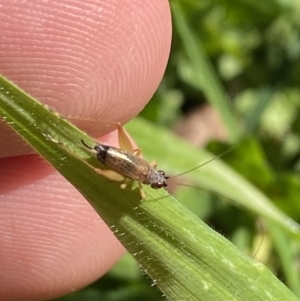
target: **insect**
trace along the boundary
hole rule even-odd
[[[106,166],[108,170],[97,169],[97,172],[114,181],[118,181],[122,182],[121,187],[123,190],[127,186],[129,181],[133,180],[138,182],[140,193],[143,200],[146,198],[142,184],[150,185],[153,189],[161,188],[167,186],[166,180],[170,177],[166,176],[164,171],[156,169],[157,163],[154,161],[150,163],[145,160],[141,157],[141,149],[134,149],[134,148],[123,128],[120,123],[117,123],[118,136],[121,149],[97,143],[94,147],[88,146],[82,139],[81,141],[84,146],[94,152],[98,160]]]
[[[121,187],[123,189],[127,187],[128,183],[132,180],[137,181],[142,199],[143,201],[146,197],[142,184],[149,185],[153,188],[157,189],[168,186],[167,181],[170,177],[166,176],[165,172],[161,170],[157,170],[157,163],[154,161],[150,163],[141,157],[141,150],[134,148],[125,131],[120,123],[117,123],[118,137],[119,137],[120,149],[102,144],[97,143],[96,145],[92,147],[88,145],[82,140],[81,141],[83,145],[94,153],[99,161],[105,165],[108,169],[104,170],[96,168],[96,171],[111,180],[122,182]],[[171,178],[180,176],[198,168],[210,162],[216,158],[211,159],[203,164],[185,172],[177,175]]]

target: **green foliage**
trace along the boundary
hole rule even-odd
[[[300,105],[299,72],[300,68],[299,7],[296,1],[182,1],[172,0],[171,4],[173,9],[174,29],[172,50],[168,67],[163,81],[155,96],[141,115],[151,121],[170,127],[183,117],[182,108],[187,111],[208,102],[218,111],[234,147],[223,159],[263,192],[276,207],[299,224],[300,166],[299,154],[300,150],[300,126],[299,117]],[[281,280],[285,283],[300,297],[299,270],[296,263],[299,258],[299,239],[274,224],[269,223],[239,206],[237,207],[220,196],[188,187],[181,187],[176,194],[180,200],[199,216],[237,244],[244,251],[267,264]],[[144,153],[151,159],[155,158],[163,168],[175,174],[192,167],[188,166],[180,170],[175,169],[173,163],[165,163],[169,153],[167,143],[161,143],[166,155],[149,152],[145,142],[143,146]],[[212,142],[208,147],[218,155],[232,146]],[[208,90],[217,87],[217,96]],[[232,130],[232,124],[238,124],[236,131]],[[230,114],[223,116],[227,110]],[[190,150],[185,149],[187,156]]]
[[[177,190],[176,195],[187,207],[233,242],[242,250],[251,256],[257,252],[255,257],[265,263],[299,298],[300,294],[300,282],[297,264],[300,252],[298,224],[300,220],[300,183],[299,170],[300,138],[299,105],[300,93],[299,72],[300,68],[299,7],[296,1],[183,1],[173,0],[174,38],[169,65],[162,83],[153,99],[141,114],[151,125],[139,119],[128,126],[128,130],[138,142],[147,158],[157,160],[161,168],[172,174],[180,173],[211,158],[208,154],[176,140],[165,128],[171,126],[184,116],[183,112],[207,102],[217,111],[229,136],[229,144],[210,142],[208,149],[218,155],[234,145],[232,151],[222,157],[236,172],[216,160],[187,176],[190,184],[206,188],[214,193],[186,187]],[[160,300],[162,294],[149,287],[150,280],[140,274],[135,261],[126,257],[107,276],[85,289],[59,300]],[[174,201],[168,196],[159,202],[159,207]],[[151,204],[143,208],[150,216],[154,210]],[[226,300],[223,294],[221,299],[208,299],[204,300]],[[257,231],[262,224],[264,229]],[[234,287],[232,292],[240,290]]]
[[[78,143],[82,138],[90,144],[90,138],[57,114],[33,99],[4,78],[0,78],[0,116],[63,175],[91,204],[109,227],[115,230],[115,235],[168,298],[174,300],[199,300],[199,296],[207,300],[265,300],[265,293],[270,301],[278,297],[282,299],[296,300],[295,296],[263,265],[246,256],[222,236],[215,232],[163,190],[155,190],[148,187],[143,188],[148,198],[141,203],[140,195],[136,190],[126,189],[122,190],[116,182],[106,186],[107,179],[96,172],[91,166],[98,163],[89,152]],[[283,229],[300,232],[296,225],[285,224],[287,218],[282,214],[234,172],[224,166],[219,161],[214,165],[220,173],[213,168],[208,176],[212,179],[219,178],[225,185],[224,194],[230,193],[230,181],[226,182],[225,177],[237,180],[236,192],[250,189],[263,206],[262,213]],[[159,137],[169,144],[179,163],[184,149],[184,142],[161,129]],[[86,297],[93,299],[100,297],[115,298],[125,298],[126,293],[121,290],[109,293],[88,289]],[[138,128],[149,137],[155,138],[158,129],[140,120],[135,120],[133,128]],[[190,147],[191,157],[196,159],[204,154]],[[129,298],[133,297],[132,293],[125,288]],[[219,185],[210,186],[217,191]],[[240,198],[246,205],[247,198]],[[80,292],[79,298],[85,293]],[[177,148],[180,152],[176,153]]]

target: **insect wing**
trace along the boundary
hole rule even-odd
[[[105,164],[108,168],[112,169],[117,172],[128,178],[144,183],[147,175],[148,174],[149,164],[143,159],[127,153],[127,152],[112,147],[109,150],[107,155]]]

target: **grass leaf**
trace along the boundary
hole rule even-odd
[[[96,167],[98,163],[80,143],[81,138],[90,145],[93,140],[55,113],[50,111],[44,106],[3,78],[0,78],[0,114],[4,120],[61,173],[67,180],[71,182],[92,205],[102,218],[111,228],[120,241],[135,258],[167,297],[172,300],[257,300],[298,300],[266,267],[246,256],[222,236],[212,230],[172,197],[168,197],[165,191],[145,188],[149,201],[140,202],[140,196],[138,191],[128,189],[122,190],[117,183],[107,184],[107,179],[102,177],[85,163],[87,160]]]

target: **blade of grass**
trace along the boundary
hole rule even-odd
[[[299,242],[294,240],[291,236],[287,235],[285,231],[280,227],[272,222],[268,222],[268,228],[272,235],[276,250],[281,263],[286,280],[286,282],[295,294],[299,297],[300,295],[300,289],[299,270],[296,263],[294,262],[298,261],[299,255]]]
[[[282,235],[289,236],[294,233],[292,240],[298,245],[300,240],[299,225],[273,205],[272,201],[246,180],[219,160],[214,161],[184,176],[192,180],[193,184],[209,191],[215,192],[228,198],[236,203],[266,219],[266,225],[273,240],[285,272],[288,282],[295,292],[299,293],[298,289],[300,282],[296,264],[297,255],[294,251],[293,255],[285,250],[291,246],[281,244]],[[144,150],[143,154],[151,160],[156,159],[159,167],[175,175],[212,159],[212,155],[209,155],[205,150],[196,149],[190,145],[163,128],[149,123],[141,119],[136,118],[126,126],[139,145]],[[143,129],[142,132],[137,129]],[[268,222],[272,219],[272,223]],[[286,239],[292,239],[287,237]]]
[[[300,228],[298,224],[274,206],[271,201],[261,192],[250,183],[229,167],[220,160],[214,160],[213,162],[193,171],[185,176],[193,181],[193,185],[212,191],[224,196],[251,211],[274,222],[300,238]],[[159,126],[151,124],[141,119],[137,118],[130,122],[126,127],[135,139],[142,150],[145,150],[144,153],[150,160],[157,160],[160,169],[168,170],[170,174],[176,175],[208,161],[214,157],[206,151],[198,149],[185,142],[181,139],[172,134],[167,130]],[[139,131],[142,127],[143,131]]]
[[[221,117],[224,125],[225,126],[232,141],[236,141],[241,135],[240,127],[238,125],[229,107],[229,103],[222,85],[209,61],[201,47],[201,43],[195,32],[193,30],[189,25],[184,15],[184,13],[180,5],[180,1],[174,0],[171,4],[173,14],[174,23],[179,34],[191,65],[194,67],[194,76],[198,81],[200,87],[207,99],[217,111]]]
[[[267,268],[244,255],[223,237],[208,227],[172,197],[165,198],[168,194],[162,190],[154,190],[148,187],[144,188],[151,201],[145,201],[141,203],[138,191],[129,189],[121,190],[118,184],[114,183],[107,185],[107,179],[103,178],[91,168],[85,164],[85,160],[90,160],[91,164],[98,164],[88,151],[81,147],[80,140],[84,139],[89,145],[93,140],[69,123],[36,101],[3,78],[0,78],[0,114],[8,124],[30,144],[85,196],[102,218],[113,230],[116,236],[141,265],[168,298],[174,300],[247,300],[298,300]],[[50,134],[52,140],[47,140]]]
[[[276,88],[266,87],[265,87],[261,89],[260,93],[256,94],[260,97],[257,100],[256,104],[251,111],[247,113],[246,120],[246,125],[247,131],[254,131],[259,124],[259,122],[261,119],[261,117],[272,101],[273,100],[272,96],[275,94]]]

